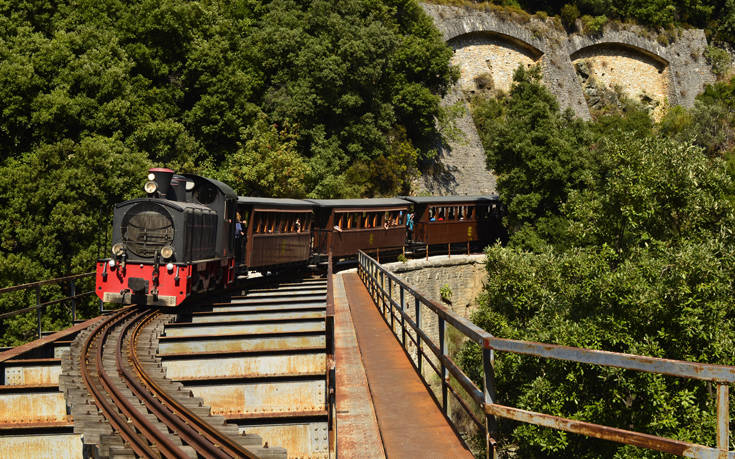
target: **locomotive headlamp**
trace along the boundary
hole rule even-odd
[[[149,181],[144,185],[144,189],[146,193],[150,195],[151,194],[155,193],[158,187],[156,182],[154,181]]]
[[[167,246],[162,247],[160,252],[161,256],[165,259],[168,259],[172,257],[174,253],[174,249],[169,245],[165,245]]]
[[[115,266],[116,265],[115,260],[109,260],[108,264],[109,264],[110,269],[113,269]]]
[[[117,257],[121,256],[123,254],[124,250],[124,244],[119,242],[119,243],[114,244],[112,247],[112,253]]]
[[[147,176],[147,179],[150,181],[154,181],[155,179],[155,174],[151,173],[150,172]]]
[[[174,267],[173,263],[171,263],[169,262],[166,266],[167,270],[169,273],[173,272]]]
[[[187,181],[185,185],[185,187],[186,191],[190,191],[193,190],[194,186],[195,186],[195,182],[193,181]]]

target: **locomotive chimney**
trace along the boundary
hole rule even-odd
[[[149,168],[149,174],[153,174],[155,177],[155,181],[157,185],[159,195],[166,198],[170,185],[171,181],[174,171],[167,168]]]

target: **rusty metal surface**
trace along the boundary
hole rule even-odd
[[[7,424],[22,423],[67,422],[71,419],[67,414],[64,393],[58,392],[58,388],[50,388],[51,392],[38,392],[20,393],[14,392],[4,393],[0,393],[0,423]]]
[[[735,384],[735,366],[726,366],[674,360],[588,349],[579,348],[533,342],[521,341],[490,337],[487,342],[491,348],[497,351],[509,352],[583,363],[617,367],[632,370],[710,381]]]
[[[356,336],[345,293],[342,276],[336,276],[335,283],[335,347],[336,369],[336,407],[338,431],[337,442],[337,449],[343,457],[356,458],[384,458],[385,454],[365,372],[362,362]]]
[[[11,360],[5,362],[5,385],[36,385],[49,384],[58,385],[61,372],[61,362],[56,359],[50,359],[50,362],[39,362],[35,365],[31,365],[28,361],[20,364],[15,361]]]
[[[347,297],[361,352],[386,454],[395,457],[445,457],[449,458],[472,457],[438,408],[390,330],[385,325],[369,294],[356,273],[347,273],[343,277]]]
[[[317,411],[325,409],[325,384],[323,380],[312,381],[272,381],[266,384],[252,383],[206,385],[186,386],[197,397],[201,397],[206,405],[210,406],[213,415],[243,414],[257,414],[266,416],[270,413],[284,413],[306,411]]]
[[[0,436],[0,457],[9,459],[12,458],[43,458],[52,457],[55,459],[81,459],[84,457],[82,435],[78,434],[52,434],[47,435],[30,435],[8,436]]]
[[[210,313],[200,313],[192,317],[204,316],[227,313],[231,314],[236,313],[261,313],[268,312],[291,311],[323,309],[326,305],[325,301],[317,301],[313,302],[307,302],[290,305],[271,305],[247,306],[214,307]]]
[[[223,306],[227,309],[232,308],[232,305],[261,305],[274,304],[283,307],[295,303],[301,303],[326,302],[326,294],[320,293],[321,294],[303,295],[305,294],[293,295],[286,297],[277,297],[273,296],[254,298],[249,297],[234,299],[227,303],[214,303],[214,306]]]
[[[287,449],[288,458],[297,458],[328,459],[328,434],[326,422],[316,422],[304,424],[283,424],[243,426],[239,429],[243,433],[260,435],[265,443],[272,445],[276,444]],[[341,451],[341,457],[353,457],[344,455]]]
[[[196,315],[192,316],[192,323],[196,324],[203,323],[214,323],[224,321],[249,321],[281,319],[306,319],[323,318],[325,314],[323,308],[310,308],[315,310],[284,312],[276,312],[247,313],[237,314],[238,313],[226,314]]]
[[[160,342],[159,347],[159,353],[164,354],[174,354],[200,352],[225,352],[248,351],[256,351],[309,348],[321,347],[325,347],[325,340],[324,335],[308,336],[250,337],[245,337],[235,340],[210,339],[193,341],[171,342]]]
[[[15,347],[14,348],[0,353],[0,362],[20,356],[25,353],[74,334],[90,326],[103,318],[105,316],[100,316],[75,325],[71,327],[34,341]]]
[[[163,364],[168,378],[176,380],[196,378],[243,377],[271,376],[281,374],[310,374],[326,371],[326,358],[324,352],[292,355],[270,355],[226,357],[214,359],[188,360],[164,360]]]
[[[166,337],[185,337],[207,335],[214,335],[223,336],[231,334],[252,334],[275,333],[304,332],[323,332],[325,328],[323,320],[318,321],[298,322],[286,322],[255,324],[245,324],[217,325],[181,328],[166,328]]]
[[[497,416],[522,422],[534,424],[574,433],[660,451],[681,456],[689,457],[719,459],[724,458],[735,458],[735,452],[723,452],[716,449],[694,444],[666,438],[574,420],[559,417],[495,404],[485,406],[486,413]]]
[[[305,288],[288,290],[276,289],[261,291],[249,291],[246,298],[254,298],[271,297],[275,296],[285,298],[295,297],[309,295],[319,295],[324,296],[326,293],[326,287],[322,288],[314,289]],[[244,298],[245,297],[233,296],[232,299]]]

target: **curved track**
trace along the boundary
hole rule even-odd
[[[219,458],[242,457],[256,457],[253,453],[211,425],[169,394],[146,370],[146,364],[154,363],[140,356],[139,350],[146,342],[141,342],[142,330],[158,319],[159,312],[132,306],[112,315],[97,326],[86,339],[80,355],[80,366],[82,378],[87,389],[94,398],[94,402],[115,431],[122,437],[127,447],[139,457],[208,457]]]

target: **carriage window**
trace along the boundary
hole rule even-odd
[[[470,206],[467,209],[467,220],[472,219],[473,215],[473,212],[474,208]]]

